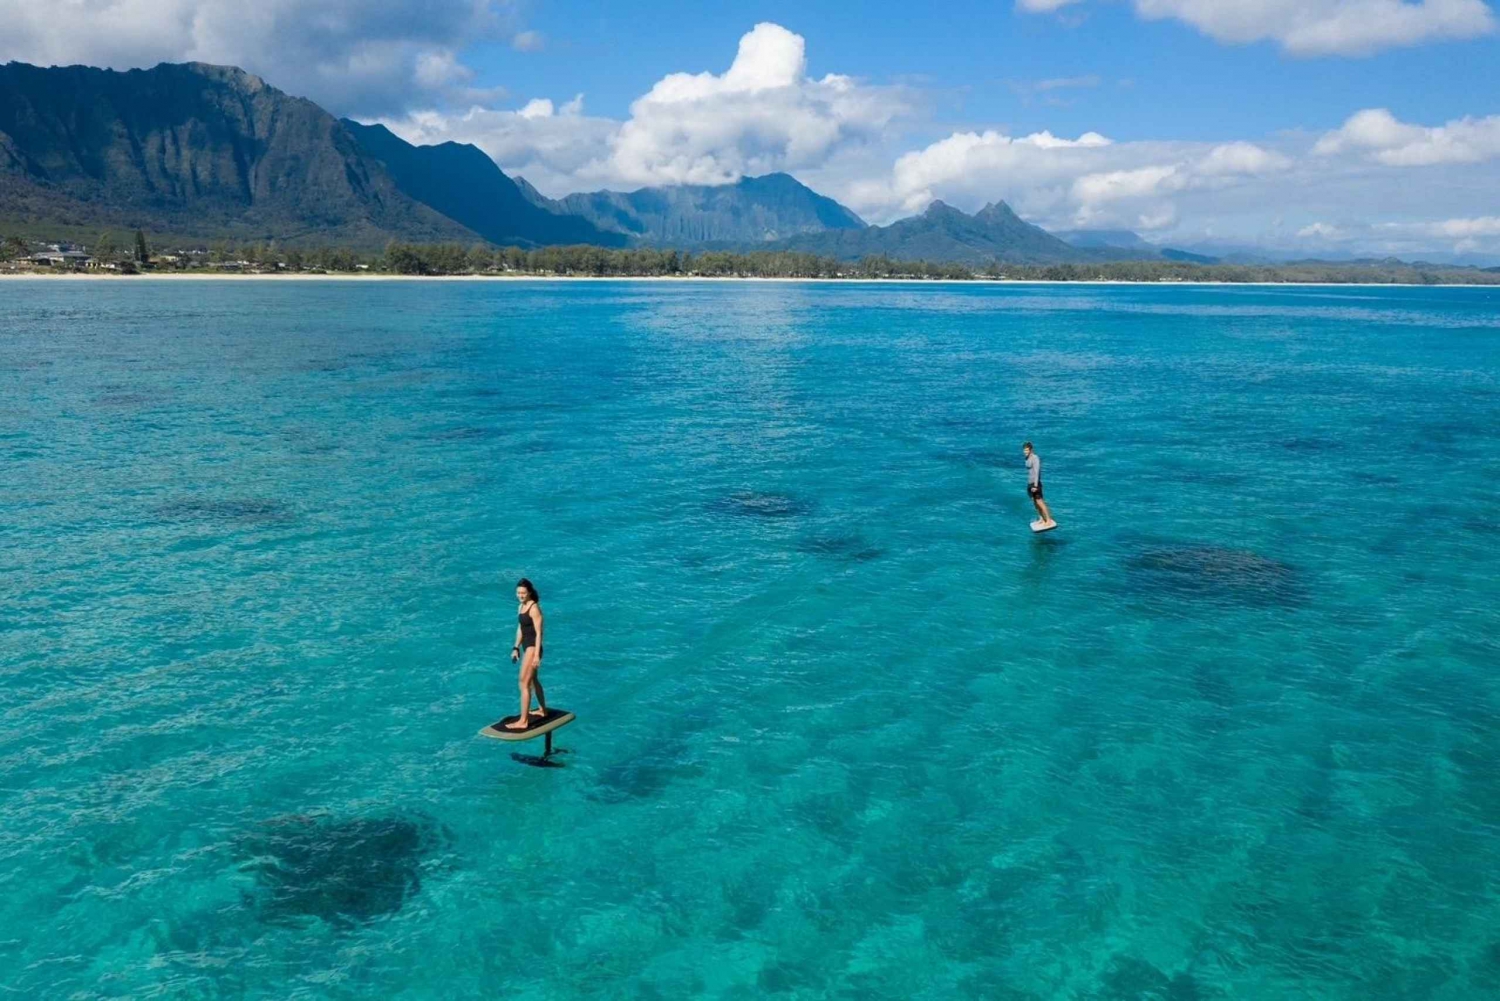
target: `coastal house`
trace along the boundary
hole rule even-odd
[[[29,259],[36,266],[75,270],[97,267],[97,263],[93,257],[83,251],[71,250],[51,250],[31,255]]]

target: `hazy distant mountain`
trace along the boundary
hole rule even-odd
[[[309,243],[378,244],[393,236],[413,240],[475,240],[475,233],[403,193],[383,166],[361,148],[345,126],[310,101],[288,96],[242,70],[199,64],[162,64],[152,69],[120,72],[77,66],[46,69],[12,62],[0,67],[0,222],[30,228],[139,227],[186,237],[264,239]]]
[[[406,142],[381,125],[365,125],[347,119],[342,122],[368,154],[380,160],[403,192],[498,245],[530,246],[564,244],[625,245],[623,235],[603,232],[584,218],[556,214],[536,205],[529,183],[523,189],[476,146],[454,142],[420,146]]]
[[[832,199],[818,194],[789,175],[777,172],[721,186],[688,185],[639,189],[631,192],[602,191],[569,195],[559,200],[547,199],[521,180],[521,190],[537,204],[557,213],[586,219],[599,229],[629,238],[634,243],[685,248],[709,244],[751,247],[801,234],[860,229],[866,225],[856,214]]]
[[[1289,255],[1275,252],[1259,246],[1222,240],[1200,240],[1178,245],[1185,252],[1211,257],[1226,263],[1258,265],[1283,262],[1289,259]]]
[[[1053,235],[1075,247],[1088,248],[1112,248],[1154,254],[1158,248],[1145,240],[1133,231],[1125,230],[1085,229],[1056,231]]]
[[[1373,256],[1369,254],[1329,248],[1311,251],[1303,247],[1271,246],[1216,240],[1185,244],[1185,249],[1173,250],[1163,249],[1163,255],[1173,260],[1185,260],[1197,263],[1218,263],[1248,265],[1293,264],[1324,264],[1389,266],[1398,264],[1414,266],[1493,268],[1500,260],[1496,255],[1428,249],[1396,255]]]
[[[1151,244],[1133,231],[1096,229],[1084,230],[1059,231],[1054,234],[1073,246],[1102,252],[1114,259],[1127,260],[1145,260],[1156,259],[1201,264],[1219,263],[1217,257]]]
[[[1159,248],[1159,254],[1161,258],[1172,261],[1204,265],[1221,263],[1221,259],[1215,256],[1196,253],[1168,247]]]
[[[1004,201],[988,205],[972,216],[935,200],[923,214],[898,221],[887,226],[809,234],[778,242],[775,247],[855,260],[868,256],[883,255],[898,259],[982,263],[993,261],[1040,264],[1104,260],[1096,251],[1074,247],[1044,230],[1019,218]]]

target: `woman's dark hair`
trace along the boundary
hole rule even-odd
[[[522,578],[517,583],[517,588],[525,589],[531,602],[535,603],[539,603],[539,595],[535,587],[530,580],[526,578]]]
[[[1028,441],[1023,443],[1023,449],[1033,449],[1032,442]]]

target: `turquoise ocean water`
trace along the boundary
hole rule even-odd
[[[1500,995],[1500,291],[1478,289],[1265,288],[605,283],[200,283],[0,282],[0,996],[22,998],[542,998],[1457,999]],[[549,639],[543,675],[552,702],[579,714],[559,736],[561,768],[529,767],[475,730],[514,708],[512,583],[524,572],[541,588]],[[1033,538],[1019,445],[1035,439],[1061,531]]]

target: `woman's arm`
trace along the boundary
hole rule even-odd
[[[521,628],[518,620],[512,652],[512,661],[519,659],[519,653],[522,636]]]
[[[538,605],[533,604],[531,612],[531,617],[535,627],[536,639],[536,648],[538,661],[541,657],[543,648],[543,616]]]

